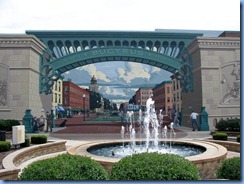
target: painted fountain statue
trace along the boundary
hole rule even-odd
[[[113,164],[117,162],[122,158],[133,154],[145,152],[157,152],[160,154],[176,154],[182,156],[196,164],[199,169],[202,179],[210,179],[215,178],[215,171],[222,160],[226,159],[227,149],[220,145],[209,142],[199,140],[187,139],[176,139],[176,134],[174,130],[174,122],[170,123],[169,126],[164,125],[162,111],[157,116],[152,98],[148,98],[146,105],[146,110],[143,116],[141,111],[139,111],[139,117],[137,123],[134,122],[134,113],[131,111],[127,113],[128,119],[128,123],[121,127],[121,140],[105,141],[98,141],[79,145],[68,149],[68,153],[77,155],[88,156],[97,161],[107,169],[110,170]]]

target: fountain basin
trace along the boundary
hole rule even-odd
[[[202,179],[215,179],[216,177],[216,170],[219,165],[222,161],[226,159],[227,153],[227,149],[224,147],[220,145],[211,142],[192,140],[177,140],[173,141],[177,144],[186,145],[192,145],[196,147],[201,147],[199,148],[206,150],[200,154],[184,157],[194,163],[198,168],[200,172]],[[89,152],[92,148],[103,147],[108,145],[112,145],[121,144],[121,140],[117,140],[113,141],[104,141],[78,145],[74,147],[69,148],[68,151],[69,154],[77,155],[86,156],[90,157],[98,162],[107,170],[111,170],[112,167],[114,163],[118,162],[121,158],[116,158],[94,155]],[[167,140],[159,140],[162,141],[162,142]],[[129,142],[131,141],[127,141],[125,142]]]

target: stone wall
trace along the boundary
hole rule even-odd
[[[209,116],[208,123],[211,130],[213,127],[213,122],[221,118],[234,117],[240,117],[240,38],[220,37],[214,38],[198,37],[187,47],[192,56],[193,69],[194,91],[190,93],[183,93],[183,105],[184,121],[187,122],[187,118],[189,117],[190,111],[189,107],[192,107],[195,111],[200,112],[202,106],[205,107]],[[186,123],[187,127],[191,124]]]
[[[51,158],[53,156],[49,154],[58,153],[62,153],[66,151],[66,141],[59,141],[55,142],[51,142],[39,145],[36,145],[21,149],[10,154],[6,156],[3,160],[3,167],[5,168],[0,170],[0,180],[17,180],[18,176],[21,171],[21,170],[18,166],[31,159],[47,155]]]
[[[4,74],[0,74],[0,81],[7,81],[7,87],[1,91],[6,92],[6,96],[3,97],[7,100],[6,104],[0,102],[0,115],[1,119],[13,119],[22,120],[26,109],[31,109],[32,116],[40,116],[42,107],[46,110],[50,110],[51,109],[51,95],[46,95],[42,99],[39,93],[39,64],[40,56],[45,47],[37,38],[31,35],[0,35],[0,69],[1,71],[5,70]],[[45,102],[50,102],[50,103],[44,103]]]

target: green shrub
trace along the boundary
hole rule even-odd
[[[241,168],[240,157],[232,157],[234,158],[230,158],[223,161],[220,166],[217,170],[216,174],[218,179],[223,179],[236,180],[240,180],[240,172]]]
[[[217,122],[215,128],[220,131],[226,131],[224,130],[228,129],[228,124],[226,120],[221,119],[218,123]]]
[[[10,142],[6,141],[0,141],[0,152],[9,151],[11,147],[11,146]]]
[[[197,167],[193,163],[181,156],[170,154],[146,153],[142,153],[140,154],[136,154],[123,158],[118,162],[113,165],[110,175],[110,180],[201,180]]]
[[[216,140],[227,140],[228,139],[228,135],[226,133],[218,132],[213,134],[213,139]]]
[[[19,145],[22,147],[29,147],[30,145],[30,138],[26,137],[25,138],[25,142]]]
[[[88,157],[84,157],[76,155],[63,154],[56,157],[38,161],[31,164],[26,168],[23,171],[19,178],[21,180],[107,180],[108,178],[108,174],[104,168],[97,162]]]
[[[225,120],[221,119],[216,125],[215,128],[220,131],[240,131],[240,119],[234,118],[236,119],[231,119]]]
[[[0,120],[0,130],[5,130],[6,132],[7,127],[7,123],[6,125],[5,120]]]
[[[0,130],[11,131],[12,131],[12,126],[16,126],[21,124],[20,123],[18,120],[8,119],[6,120],[0,120]]]
[[[237,138],[237,142],[240,142],[240,135],[238,135]]]
[[[228,122],[228,130],[231,131],[240,131],[240,119],[230,119]]]
[[[47,136],[43,135],[32,135],[31,138],[31,143],[34,144],[40,144],[47,143]]]

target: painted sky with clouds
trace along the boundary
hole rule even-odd
[[[214,30],[217,32],[210,32],[215,36],[220,32],[226,30],[240,31],[240,0],[206,0],[202,1],[190,0],[115,0],[43,0],[39,1],[33,0],[0,0],[0,34],[25,34],[25,30],[99,30],[154,31],[155,29],[178,30]],[[146,65],[135,63],[127,63],[119,61],[113,63],[107,62],[90,65],[81,68],[77,68],[64,74],[65,78],[71,78],[74,83],[83,86],[87,85],[90,81],[92,74],[97,77],[100,88],[100,92],[107,98],[115,100],[128,100],[140,86],[147,86],[156,84],[169,79],[170,73],[160,69]]]

